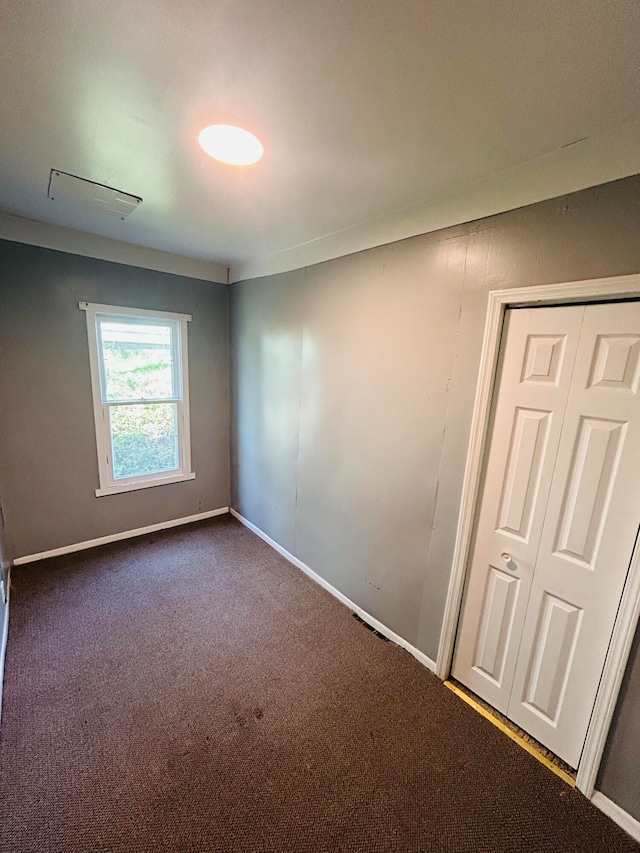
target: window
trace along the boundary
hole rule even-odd
[[[192,479],[196,476],[191,472],[187,348],[187,322],[192,318],[187,315],[92,304],[81,302],[80,308],[86,310],[100,486],[95,495],[100,496]]]

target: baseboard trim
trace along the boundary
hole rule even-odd
[[[4,624],[2,634],[0,641],[0,725],[1,727],[3,690],[4,678],[4,670],[8,637],[9,609],[9,605],[11,584],[10,580],[11,568],[9,567],[6,584],[6,600],[0,605],[4,610]]]
[[[425,654],[360,607],[325,580],[308,566],[273,540],[259,528],[231,507],[230,514],[269,545],[286,559],[362,618],[366,622],[390,640],[405,649],[430,671],[435,672],[436,668],[436,663]]]
[[[636,841],[640,842],[640,822],[634,818],[623,809],[599,791],[595,791],[590,801],[600,810],[609,817]]]
[[[13,565],[22,565],[41,560],[103,545],[118,541],[136,537],[158,531],[188,524],[228,513],[230,507],[224,507],[189,516],[158,523],[135,529],[129,530],[82,542],[69,545],[54,549],[20,557],[13,560]]]

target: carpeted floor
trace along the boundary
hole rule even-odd
[[[14,569],[1,741],[0,850],[4,853],[134,853],[228,851],[474,851],[636,851],[640,848],[608,819],[454,695],[405,651],[374,636],[335,600],[229,516],[205,523]]]

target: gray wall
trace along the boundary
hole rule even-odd
[[[596,787],[640,822],[640,626],[638,626],[610,731]]]
[[[0,240],[0,478],[8,544],[13,558],[222,507],[229,504],[228,290],[226,286]],[[192,460],[196,480],[97,498],[98,475],[85,314],[77,307],[80,300],[193,314],[189,329]]]
[[[640,273],[640,177],[633,177],[479,221],[371,250],[287,274],[242,283],[232,286],[232,506],[372,615],[435,659],[450,571],[488,293],[493,289]],[[623,730],[626,769],[602,773],[602,790],[640,818],[640,740],[628,744]],[[631,710],[618,720],[640,717],[640,664],[630,675],[625,702]]]

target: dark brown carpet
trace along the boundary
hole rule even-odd
[[[1,748],[0,850],[15,853],[60,853],[188,851],[528,851],[638,851],[638,847],[608,819],[466,705],[402,649],[375,637],[336,601],[235,521],[226,516],[208,523],[14,569]]]

